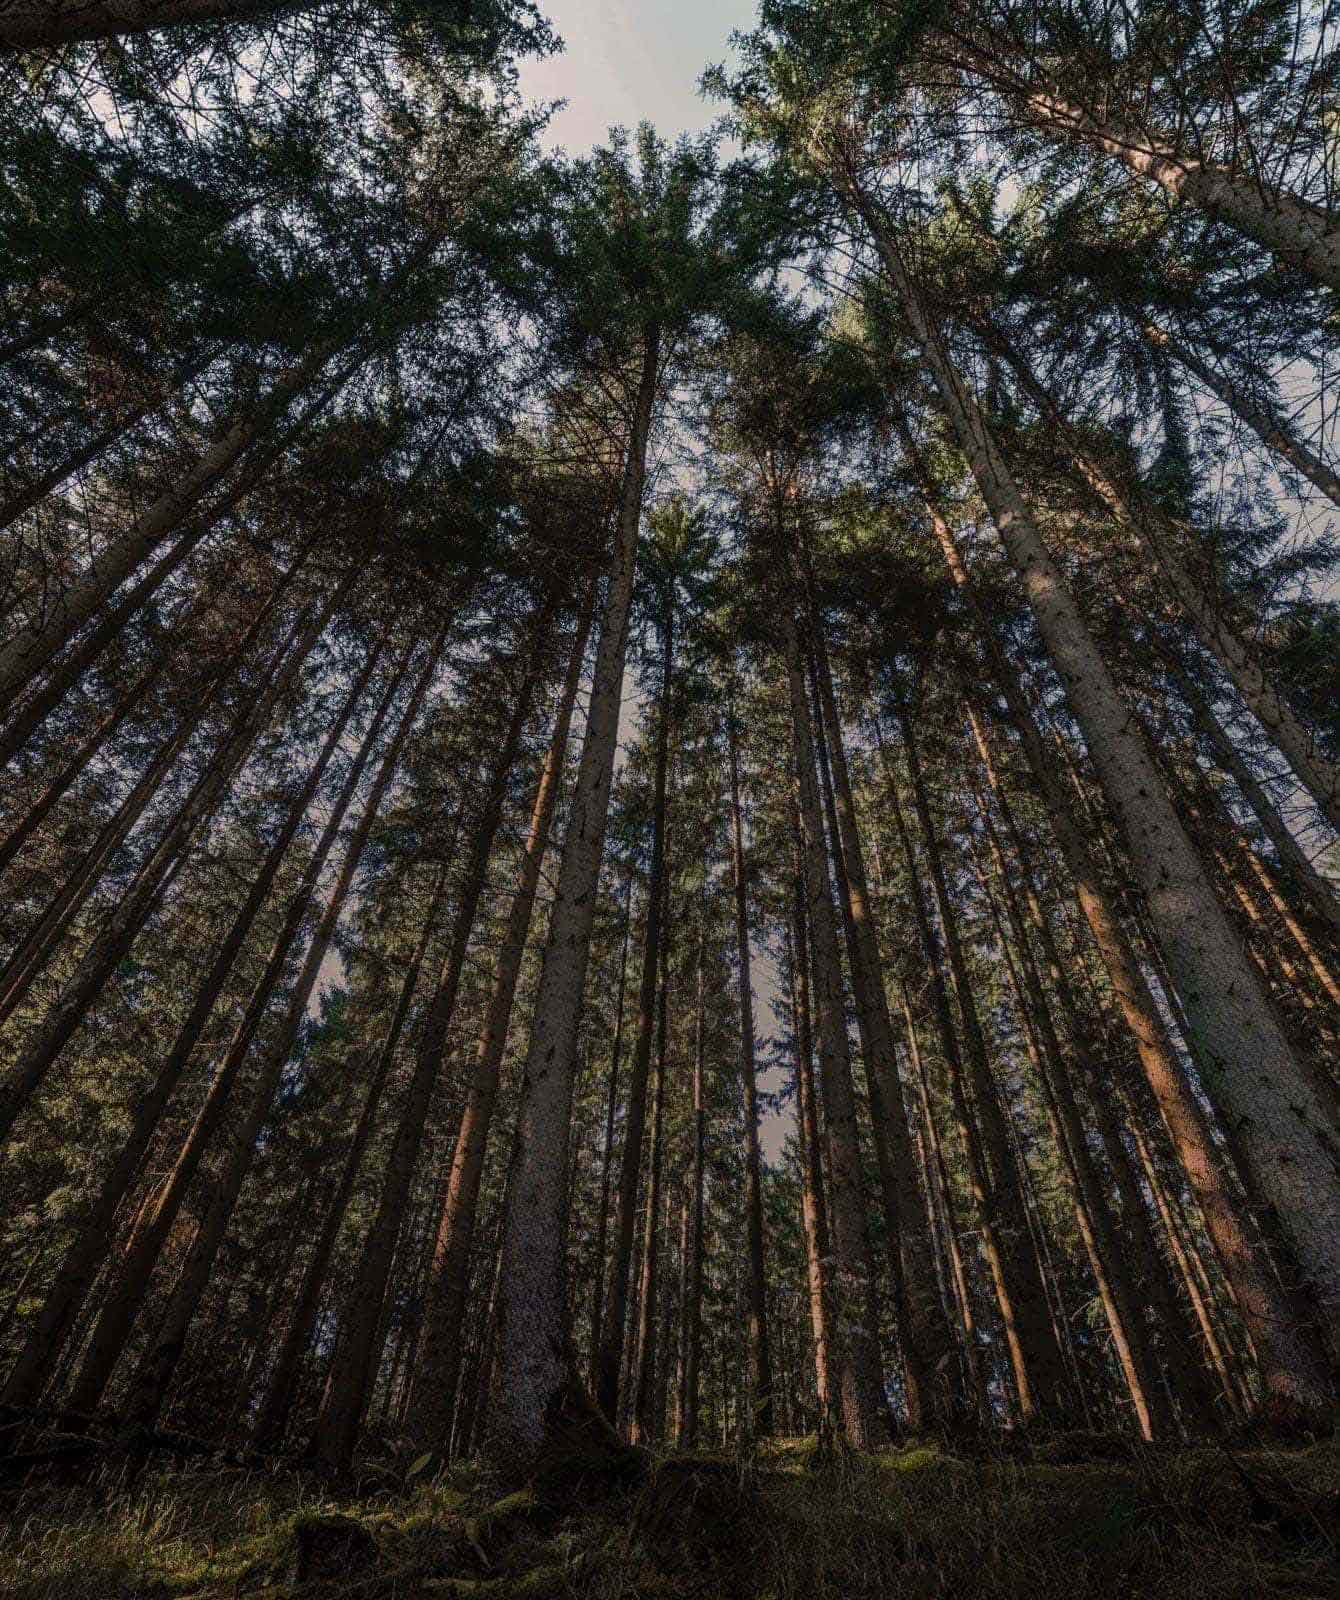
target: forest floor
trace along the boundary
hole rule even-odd
[[[0,1503],[0,1594],[12,1600],[436,1600],[612,1600],[662,1596],[666,1600],[855,1600],[944,1596],[1018,1600],[1166,1597],[1340,1597],[1340,1442],[1295,1449],[1144,1451],[1065,1438],[1012,1454],[968,1455],[925,1444],[858,1460],[820,1457],[812,1440],[774,1442],[746,1463],[722,1456],[669,1457],[640,1489],[577,1496],[561,1508],[539,1506],[525,1494],[497,1504],[469,1469],[340,1497],[301,1474],[198,1467],[144,1472],[130,1488],[106,1478],[64,1487],[29,1485]]]

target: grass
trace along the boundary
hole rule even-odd
[[[984,1600],[1173,1600],[1256,1600],[1264,1596],[1340,1597],[1340,1445],[1234,1453],[1242,1471],[1219,1449],[1145,1453],[1129,1461],[1069,1461],[948,1454],[928,1443],[869,1458],[821,1460],[808,1440],[770,1444],[737,1472],[724,1457],[680,1461],[671,1500],[650,1489],[535,1518],[523,1503],[494,1525],[479,1516],[485,1500],[467,1473],[360,1500],[327,1497],[313,1479],[230,1470],[164,1470],[125,1491],[110,1478],[65,1488],[31,1486],[9,1501],[0,1531],[0,1594],[11,1600],[275,1600],[287,1595],[380,1600],[449,1600],[453,1596],[667,1600],[885,1600],[885,1596],[980,1597]],[[328,1585],[292,1587],[290,1569],[297,1520],[334,1514],[355,1518],[376,1538],[376,1566]]]

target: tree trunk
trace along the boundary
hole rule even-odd
[[[439,867],[420,937],[402,981],[389,1027],[373,1069],[337,1185],[304,1272],[281,1348],[269,1377],[252,1432],[252,1445],[259,1450],[274,1450],[282,1442],[297,1395],[297,1380],[302,1359],[310,1344],[329,1267],[374,1126],[386,1084],[415,995],[428,946],[436,933],[448,882],[448,867],[445,861]]]
[[[593,1391],[598,1379],[600,1340],[603,1324],[609,1213],[616,1109],[624,1027],[626,988],[631,919],[632,872],[626,878],[620,966],[616,1008],[616,1021],[608,1079],[604,1144],[602,1148],[600,1200],[594,1256],[595,1278],[592,1297],[589,1364]]]
[[[1151,1352],[1145,1328],[1117,1241],[1115,1224],[1103,1185],[1092,1159],[1067,1067],[1027,941],[1027,936],[989,813],[979,796],[979,804],[997,878],[995,894],[983,868],[978,869],[1000,947],[1054,1143],[1060,1153],[1062,1178],[1069,1192],[1081,1240],[1097,1287],[1120,1369],[1143,1439],[1168,1438],[1175,1422]],[[1009,931],[1001,922],[996,895],[1004,905]]]
[[[988,80],[1004,86],[1026,118],[1042,128],[1078,140],[1120,161],[1131,171],[1158,184],[1175,201],[1186,203],[1246,235],[1290,265],[1340,291],[1340,232],[1321,209],[1277,187],[1264,186],[1257,178],[1179,154],[1171,144],[1152,134],[1123,125],[1116,117],[1094,114],[1048,87],[1034,85],[1008,69],[1002,75],[1000,63],[983,54],[975,60]]]
[[[705,1255],[704,1210],[706,1109],[704,1093],[705,1030],[704,961],[705,927],[700,927],[698,959],[692,1102],[692,1146],[689,1196],[685,1199],[682,1244],[681,1366],[677,1436],[680,1450],[692,1450],[696,1447],[699,1425],[702,1354],[702,1305]],[[748,979],[748,935],[739,819],[738,790],[732,729],[730,733],[736,849],[737,937],[743,927],[744,955],[741,970],[742,1039],[750,1041],[743,1052],[742,1071],[748,1074],[745,1102],[747,1165],[752,1145],[755,1187],[758,1183],[756,1101],[752,1091],[753,1073],[752,999]],[[760,1417],[756,1432],[763,1437],[772,1431],[772,1387],[766,1304],[760,1316],[750,1305],[751,1389]],[[752,1297],[763,1259],[761,1202],[746,1166],[746,1202]]]
[[[310,907],[325,863],[332,851],[380,729],[376,723],[367,733],[312,855],[286,909],[284,923],[271,948],[264,970],[255,984],[169,1176],[154,1194],[152,1206],[140,1220],[123,1258],[116,1293],[108,1297],[87,1348],[69,1403],[77,1409],[93,1410],[121,1354],[147,1292],[151,1274],[207,1148],[228,1107],[238,1077]],[[287,1060],[379,808],[417,714],[442,645],[439,640],[420,673],[396,733],[380,765],[358,825],[347,848],[338,882],[314,935],[283,1024],[258,1073],[258,1080],[281,1071]]]
[[[819,1034],[819,1057],[832,1202],[833,1361],[846,1439],[853,1447],[869,1451],[880,1441],[886,1408],[883,1372],[876,1328],[872,1325],[869,1308],[873,1275],[865,1216],[865,1199],[841,970],[821,809],[817,791],[815,750],[795,614],[784,602],[779,622],[791,711],[795,793],[800,826]]]
[[[850,960],[870,1095],[872,1124],[888,1225],[896,1256],[890,1271],[896,1290],[909,1426],[915,1433],[950,1414],[958,1404],[952,1385],[952,1338],[943,1314],[933,1263],[929,1217],[916,1181],[915,1161],[902,1093],[876,929],[871,907],[862,845],[826,645],[816,614],[814,632],[816,671],[827,747],[831,754],[835,849],[840,844],[839,891],[849,915]]]
[[[809,996],[809,955],[806,922],[806,888],[800,861],[799,821],[794,822],[797,864],[793,913],[787,934],[790,993],[796,1061],[796,1122],[802,1178],[802,1222],[805,1239],[809,1309],[821,1434],[827,1433],[834,1398],[831,1368],[832,1338],[832,1310],[828,1276],[829,1244],[826,1197],[813,1067],[812,1023]]]
[[[914,801],[961,1021],[963,1054],[985,1166],[982,1175],[988,1185],[985,1202],[1004,1279],[1005,1297],[1000,1309],[1017,1347],[1016,1379],[1023,1418],[1030,1421],[1038,1414],[1062,1416],[1067,1408],[1063,1355],[1051,1322],[1040,1263],[1031,1245],[1023,1174],[1014,1153],[1001,1100],[991,1067],[959,935],[958,916],[944,871],[939,834],[931,814],[917,744],[906,708],[897,706]]]
[[[755,1047],[749,928],[747,872],[740,789],[737,737],[733,704],[728,706],[725,716],[731,799],[731,841],[736,921],[744,1138],[745,1212],[748,1264],[748,1340],[752,1437],[768,1437],[774,1431],[772,1377],[769,1343],[756,1080]],[[691,1363],[686,1360],[686,1382],[691,1382],[691,1405],[685,1407],[696,1432],[697,1390],[701,1320],[704,1114],[702,1091],[702,1037],[703,1031],[702,954],[700,945],[699,960],[698,1032],[694,1079],[694,1122],[692,1266],[689,1276],[693,1307],[689,1324]]]
[[[410,1392],[409,1415],[411,1437],[425,1449],[443,1449],[460,1375],[462,1326],[467,1299],[479,1193],[516,990],[527,943],[554,810],[561,785],[571,721],[587,647],[595,597],[592,583],[575,635],[546,756],[532,804],[530,824],[466,1094],[426,1287],[420,1344]]]
[[[1203,1111],[1186,1081],[1161,1016],[1102,881],[1087,840],[1025,702],[1015,674],[975,593],[948,523],[928,501],[928,513],[955,584],[966,599],[1044,801],[1091,930],[1140,1057],[1142,1067],[1201,1208],[1227,1276],[1234,1285],[1257,1352],[1267,1393],[1288,1407],[1297,1395],[1325,1393],[1325,1385],[1290,1305],[1246,1231],[1238,1208],[1228,1188]],[[1162,794],[1157,776],[1150,773],[1148,787]],[[1258,1008],[1266,1003],[1253,978]],[[1202,885],[1205,881],[1197,861],[1196,873]],[[1216,901],[1216,924],[1223,921]]]
[[[1287,876],[1340,945],[1340,892],[1319,873],[1275,807],[1195,682],[1180,663],[1169,660],[1166,664],[1177,689],[1190,710],[1197,729],[1205,737],[1223,771],[1230,776],[1269,839]]]
[[[109,1247],[114,1219],[158,1127],[158,1123],[214,1009],[257,915],[268,896],[288,851],[380,657],[381,646],[374,648],[349,694],[304,785],[292,803],[281,828],[198,989],[191,1008],[153,1082],[134,1105],[131,1134],[122,1147],[76,1237],[66,1253],[22,1354],[10,1375],[4,1395],[8,1404],[34,1404],[76,1317],[98,1261]],[[380,722],[381,710],[374,716],[373,731]],[[386,698],[400,683],[397,675]]]
[[[672,598],[662,619],[662,671],[655,754],[652,845],[638,1010],[638,1027],[631,1065],[618,1193],[614,1241],[596,1397],[607,1416],[617,1417],[622,1399],[619,1377],[623,1362],[631,1268],[644,1140],[648,1079],[651,1059],[664,909],[667,838],[666,802],[674,663],[674,607]]]
[[[1340,476],[1293,434],[1288,425],[1254,403],[1228,376],[1218,373],[1190,347],[1147,320],[1140,320],[1139,327],[1147,342],[1156,349],[1165,351],[1202,383],[1228,410],[1256,434],[1267,447],[1277,453],[1340,508]]]
[[[328,1380],[312,1444],[313,1453],[327,1470],[339,1474],[348,1468],[381,1352],[375,1338],[377,1314],[385,1294],[394,1246],[413,1182],[433,1091],[443,1072],[446,1044],[470,941],[519,748],[542,671],[537,638],[548,626],[549,616],[542,613],[535,618],[529,658],[506,733],[497,752],[475,826],[456,905],[452,935],[417,1045],[415,1067],[400,1113],[375,1216],[365,1239],[352,1295],[341,1319],[341,1341]],[[426,1437],[421,1417],[407,1418],[411,1434],[422,1447],[445,1448],[446,1437]],[[449,1395],[442,1427],[449,1425]]]
[[[6,529],[22,515],[35,507],[147,417],[164,408],[166,401],[161,391],[136,405],[126,414],[96,433],[32,483],[0,502],[0,532]],[[208,353],[195,359],[169,380],[169,390],[175,397],[217,358],[218,352],[212,348]]]
[[[1257,975],[1223,912],[1194,849],[1182,828],[1145,744],[1060,572],[1034,526],[994,439],[926,319],[894,246],[881,237],[881,253],[933,376],[946,417],[969,461],[1065,688],[1110,805],[1118,820],[1186,1008],[1215,1079],[1217,1096],[1241,1131],[1258,1183],[1290,1236],[1327,1337],[1340,1340],[1340,1192],[1323,1138],[1327,1115],[1273,1015]],[[1331,1405],[1331,1385],[1295,1338],[1292,1359],[1280,1365],[1281,1398],[1306,1414],[1325,1410]]]
[[[974,706],[968,704],[968,716],[981,762],[1012,848],[1011,874],[1021,887],[1031,923],[1047,964],[1047,973],[1074,1046],[1076,1061],[1095,1111],[1100,1139],[1122,1201],[1122,1228],[1128,1239],[1121,1257],[1136,1286],[1133,1303],[1148,1299],[1155,1313],[1154,1322],[1163,1335],[1175,1389],[1194,1421],[1213,1422],[1213,1397],[1202,1366],[1193,1356],[1194,1331],[1187,1323],[1156,1244],[1149,1218],[1112,1108],[1107,1065],[1101,1061],[1097,1042],[1077,999],[1055,939],[1034,872],[1032,854],[1018,826],[981,719]]]
[[[651,1090],[652,1108],[645,1221],[637,1315],[637,1338],[630,1408],[630,1438],[633,1443],[651,1447],[658,1437],[653,1401],[661,1352],[658,1346],[658,1303],[661,1291],[661,1198],[664,1161],[667,1048],[671,940],[668,934],[661,942],[655,1069]],[[669,912],[672,886],[667,872],[663,891]]]
[[[336,351],[328,342],[288,376],[277,381],[253,414],[238,419],[139,516],[131,528],[110,540],[36,627],[26,629],[0,652],[0,699],[10,699],[37,676],[84,624],[105,608],[117,590],[182,525],[202,497],[238,462],[246,450],[278,421],[292,400],[315,382]],[[211,524],[208,518],[199,521],[180,537],[168,558],[177,566]]]
[[[565,1241],[567,1155],[576,1060],[576,1044],[614,764],[649,436],[657,383],[659,331],[647,330],[624,476],[618,528],[588,710],[587,725],[545,949],[521,1091],[517,1166],[505,1223],[499,1325],[498,1390],[489,1415],[486,1454],[510,1477],[524,1479],[569,1428],[576,1377],[568,1332]]]
[[[182,802],[165,832],[137,871],[121,902],[107,917],[85,955],[55,1001],[35,1037],[20,1054],[0,1090],[0,1139],[6,1138],[17,1117],[95,1003],[108,980],[158,906],[171,874],[181,866],[192,839],[217,805],[268,722],[278,700],[287,691],[325,627],[335,604],[334,598],[304,629],[301,616],[266,670],[260,695],[246,702],[211,755],[205,771]]]
[[[905,982],[902,986],[902,1004],[908,1049],[912,1064],[927,1146],[928,1165],[938,1196],[944,1224],[943,1230],[953,1292],[960,1320],[964,1361],[970,1390],[978,1419],[985,1424],[991,1419],[990,1399],[982,1371],[971,1291],[962,1251],[953,1191],[931,1099],[929,1078],[921,1052],[916,1022]]]

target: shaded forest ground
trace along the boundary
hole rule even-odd
[[[926,1444],[858,1460],[820,1458],[811,1441],[779,1441],[748,1462],[704,1455],[661,1462],[649,1484],[624,1494],[581,1494],[564,1508],[540,1507],[524,1494],[498,1503],[468,1467],[427,1481],[386,1479],[354,1496],[331,1496],[312,1476],[216,1468],[148,1470],[127,1488],[109,1473],[77,1486],[31,1485],[6,1497],[0,1541],[0,1594],[19,1600],[149,1600],[260,1595],[275,1600],[409,1600],[413,1597],[668,1597],[930,1597],[1226,1597],[1340,1595],[1340,1446],[1333,1441],[1299,1449],[1145,1451],[1069,1436],[1010,1455],[953,1454]]]

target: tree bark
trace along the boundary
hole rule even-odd
[[[1284,821],[1216,715],[1212,707],[1181,663],[1167,662],[1174,683],[1191,712],[1196,727],[1206,739],[1223,771],[1230,776],[1273,846],[1281,866],[1336,941],[1340,944],[1340,892],[1321,876]]]
[[[114,1219],[158,1127],[158,1123],[214,1009],[257,915],[268,897],[288,851],[380,657],[380,645],[372,651],[331,728],[324,745],[232,923],[153,1082],[134,1105],[131,1132],[101,1186],[75,1240],[68,1249],[22,1353],[8,1379],[3,1399],[10,1404],[34,1404],[57,1358],[82,1303],[100,1257],[109,1249]],[[387,697],[399,685],[397,676]]]
[[[1165,351],[1184,367],[1234,415],[1256,434],[1267,447],[1278,454],[1336,505],[1340,508],[1340,476],[1296,437],[1288,425],[1252,402],[1228,376],[1217,372],[1192,348],[1149,321],[1143,319],[1138,325],[1147,342],[1156,349]]]
[[[0,52],[46,51],[77,42],[109,39],[182,26],[247,21],[314,8],[319,0],[27,0],[7,8],[0,20]]]
[[[969,605],[1049,817],[1150,1086],[1202,1211],[1229,1281],[1233,1283],[1254,1342],[1267,1395],[1289,1407],[1301,1385],[1303,1395],[1325,1393],[1326,1380],[1317,1367],[1292,1307],[1248,1233],[1227,1183],[1203,1110],[1187,1083],[1159,1011],[1100,876],[1083,827],[1076,817],[1019,687],[1018,680],[979,601],[947,522],[928,500],[928,514],[955,584]]]
[[[752,1435],[766,1438],[773,1432],[773,1389],[769,1339],[756,1080],[755,1047],[749,928],[747,870],[740,789],[737,733],[733,705],[728,705],[725,716],[730,786],[732,859],[735,907],[744,1135],[745,1215],[748,1262],[748,1339]],[[698,1035],[694,1079],[694,1122],[692,1264],[690,1271],[691,1312],[688,1327],[692,1362],[686,1361],[686,1382],[691,1384],[691,1405],[685,1407],[696,1433],[698,1400],[697,1391],[701,1319],[704,1109],[702,1095],[702,951],[699,947]]]
[[[447,1036],[454,1014],[465,961],[520,744],[531,710],[542,667],[534,636],[507,730],[495,756],[474,829],[457,898],[451,937],[417,1044],[415,1066],[401,1110],[374,1219],[365,1238],[352,1296],[341,1318],[341,1340],[328,1378],[311,1448],[321,1465],[336,1475],[348,1469],[382,1349],[375,1337],[377,1315],[386,1292],[395,1244],[417,1166],[433,1090],[443,1073]],[[424,1438],[420,1418],[410,1416],[406,1422],[420,1444],[445,1449],[446,1437]],[[548,627],[549,615],[536,615],[532,633],[541,633]]]
[[[609,1214],[615,1122],[624,1027],[626,988],[631,919],[632,872],[626,878],[620,966],[616,1010],[616,1021],[608,1079],[604,1144],[602,1148],[600,1198],[594,1259],[596,1275],[592,1298],[589,1365],[593,1392],[598,1379],[600,1340],[603,1325]]]
[[[576,1044],[613,772],[649,438],[658,376],[659,332],[653,325],[645,332],[641,371],[626,460],[617,534],[588,711],[587,726],[558,877],[525,1064],[518,1121],[519,1150],[504,1230],[496,1397],[490,1409],[485,1453],[510,1477],[525,1479],[562,1435],[576,1380],[568,1335],[565,1237],[567,1157],[576,1061]]]
[[[1195,1032],[1216,1080],[1217,1096],[1240,1128],[1258,1182],[1292,1241],[1326,1337],[1340,1340],[1340,1193],[1322,1132],[1329,1119],[1271,1011],[1259,979],[1226,917],[1102,655],[1030,517],[993,436],[927,320],[894,245],[880,235],[880,252],[934,378],[945,416],[968,459],[1057,669],[1130,854]],[[1280,1382],[1293,1390],[1289,1401],[1304,1413],[1328,1410],[1332,1386],[1296,1344],[1297,1360],[1280,1369]]]
[[[833,1362],[846,1439],[855,1449],[872,1450],[881,1438],[886,1407],[881,1355],[869,1312],[873,1274],[865,1216],[865,1199],[840,962],[821,809],[817,791],[815,746],[805,685],[798,628],[793,610],[784,601],[779,623],[791,714],[795,789],[800,828],[818,1019],[819,1057],[832,1202],[833,1303]]]
[[[334,599],[304,627],[301,616],[267,668],[259,697],[246,702],[213,752],[204,773],[183,800],[164,834],[139,868],[123,899],[104,921],[87,952],[53,1004],[35,1038],[24,1048],[0,1090],[0,1139],[7,1137],[15,1120],[101,994],[105,984],[159,904],[171,874],[180,867],[193,837],[216,807],[266,725],[279,699],[288,689],[326,625],[335,604]]]
[[[655,1066],[651,1090],[651,1117],[647,1190],[636,1324],[636,1350],[630,1399],[630,1438],[633,1443],[651,1447],[656,1441],[659,1433],[653,1403],[658,1365],[663,1356],[658,1344],[658,1304],[661,1293],[661,1219],[664,1158],[667,1055],[670,995],[669,972],[671,941],[668,934],[661,942]],[[670,907],[671,882],[667,871],[663,891],[667,913]]]
[[[427,949],[436,932],[448,882],[448,865],[441,863],[418,942],[403,977],[388,1031],[378,1054],[337,1184],[303,1274],[294,1308],[258,1410],[251,1441],[257,1450],[275,1450],[282,1442],[296,1398],[299,1369],[311,1339],[329,1267],[377,1117],[386,1084],[416,992]]]
[[[596,1397],[607,1416],[617,1416],[622,1400],[619,1377],[623,1362],[631,1267],[643,1152],[649,1074],[652,1052],[664,909],[667,842],[667,793],[674,663],[675,617],[672,597],[661,620],[662,642],[662,674],[659,701],[653,785],[653,832],[638,1009],[638,1027],[631,1064],[618,1192],[614,1241]]]
[[[180,473],[174,483],[138,517],[132,527],[109,541],[36,627],[27,629],[0,652],[0,698],[11,699],[40,673],[84,624],[105,607],[117,590],[185,521],[196,504],[240,459],[246,450],[278,421],[291,401],[315,382],[336,351],[327,343],[288,376],[277,381],[254,414],[238,418],[198,459]],[[167,558],[178,565],[212,523],[204,518],[181,536]]]
[[[442,1449],[449,1425],[460,1374],[461,1343],[480,1188],[517,987],[528,938],[554,810],[561,784],[572,717],[588,642],[596,595],[592,582],[574,639],[548,748],[532,803],[529,829],[470,1076],[426,1286],[422,1329],[409,1400],[410,1436],[424,1449]]]
[[[326,862],[333,849],[380,730],[375,724],[365,737],[320,838],[287,907],[284,922],[251,993],[168,1178],[156,1192],[123,1257],[115,1295],[108,1296],[85,1353],[68,1403],[88,1412],[96,1406],[122,1352],[149,1287],[150,1276],[208,1146],[227,1109],[239,1075],[309,909]],[[281,1029],[259,1069],[257,1083],[283,1072],[373,824],[442,648],[440,641],[424,663],[394,737],[381,762],[359,822],[347,848],[340,876],[311,942]]]
[[[797,1137],[801,1155],[802,1193],[802,1223],[806,1245],[807,1285],[821,1435],[827,1433],[834,1396],[832,1381],[832,1309],[828,1275],[829,1245],[826,1197],[814,1076],[809,974],[810,966],[806,918],[807,901],[803,869],[800,864],[800,836],[798,820],[794,823],[797,862],[793,912],[787,932],[795,1060]]]

